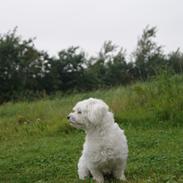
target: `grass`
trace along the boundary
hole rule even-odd
[[[46,98],[42,100],[31,102],[26,102],[8,103],[0,106],[0,182],[5,183],[30,183],[34,182],[41,183],[86,183],[95,182],[90,179],[83,181],[79,180],[77,174],[77,162],[80,156],[85,133],[70,127],[66,119],[67,115],[77,101],[90,97],[95,97],[103,99],[108,104],[115,115],[116,120],[122,128],[124,128],[128,139],[129,149],[129,155],[128,164],[126,172],[128,183],[179,183],[183,182],[183,94],[183,76],[177,76],[171,77],[164,75],[150,82],[139,83],[126,87],[120,87],[107,90],[103,90],[66,96],[56,96],[52,98]],[[118,182],[113,179],[105,182]]]

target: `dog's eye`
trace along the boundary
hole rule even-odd
[[[79,110],[78,113],[79,114],[83,113]]]

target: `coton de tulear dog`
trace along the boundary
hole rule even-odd
[[[124,170],[125,170],[128,154],[128,147],[126,138],[123,131],[114,120],[113,114],[109,111],[109,107],[102,100],[91,98],[88,99],[78,102],[74,108],[73,107],[73,112],[68,115],[68,118],[72,126],[85,130],[86,134],[85,142],[83,146],[83,151],[78,163],[78,173],[80,179],[84,179],[92,175],[94,180],[98,183],[104,183],[104,175],[108,174],[112,174],[115,179],[125,180]]]

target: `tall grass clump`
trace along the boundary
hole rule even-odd
[[[152,83],[152,88],[154,84],[155,87],[156,86],[152,91],[152,105],[154,112],[155,116],[158,120],[158,121],[173,123],[171,124],[178,125],[183,124],[183,94],[182,96],[183,88],[183,77],[181,76],[176,75],[172,77],[172,76],[165,74],[158,76],[158,78],[153,82]]]
[[[51,98],[47,98],[32,102],[24,101],[26,102],[8,103],[0,106],[0,138],[18,136],[22,134],[31,135],[35,134],[39,135],[43,134],[53,134],[63,132],[68,133],[74,129],[70,127],[66,119],[67,114],[69,113],[76,102],[90,97],[94,97],[103,99],[108,104],[115,115],[116,121],[127,125],[139,125],[146,126],[163,123],[175,125],[183,125],[183,76],[172,76],[165,73],[148,82],[139,82],[130,86],[124,87],[119,87],[106,90],[98,90],[94,92],[89,92],[65,96],[63,95],[58,95]]]

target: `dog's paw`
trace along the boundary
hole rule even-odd
[[[97,183],[104,183],[104,179],[101,175],[100,177],[98,176],[93,178],[96,182]]]
[[[122,174],[120,178],[121,181],[127,181],[127,180],[124,174]]]

